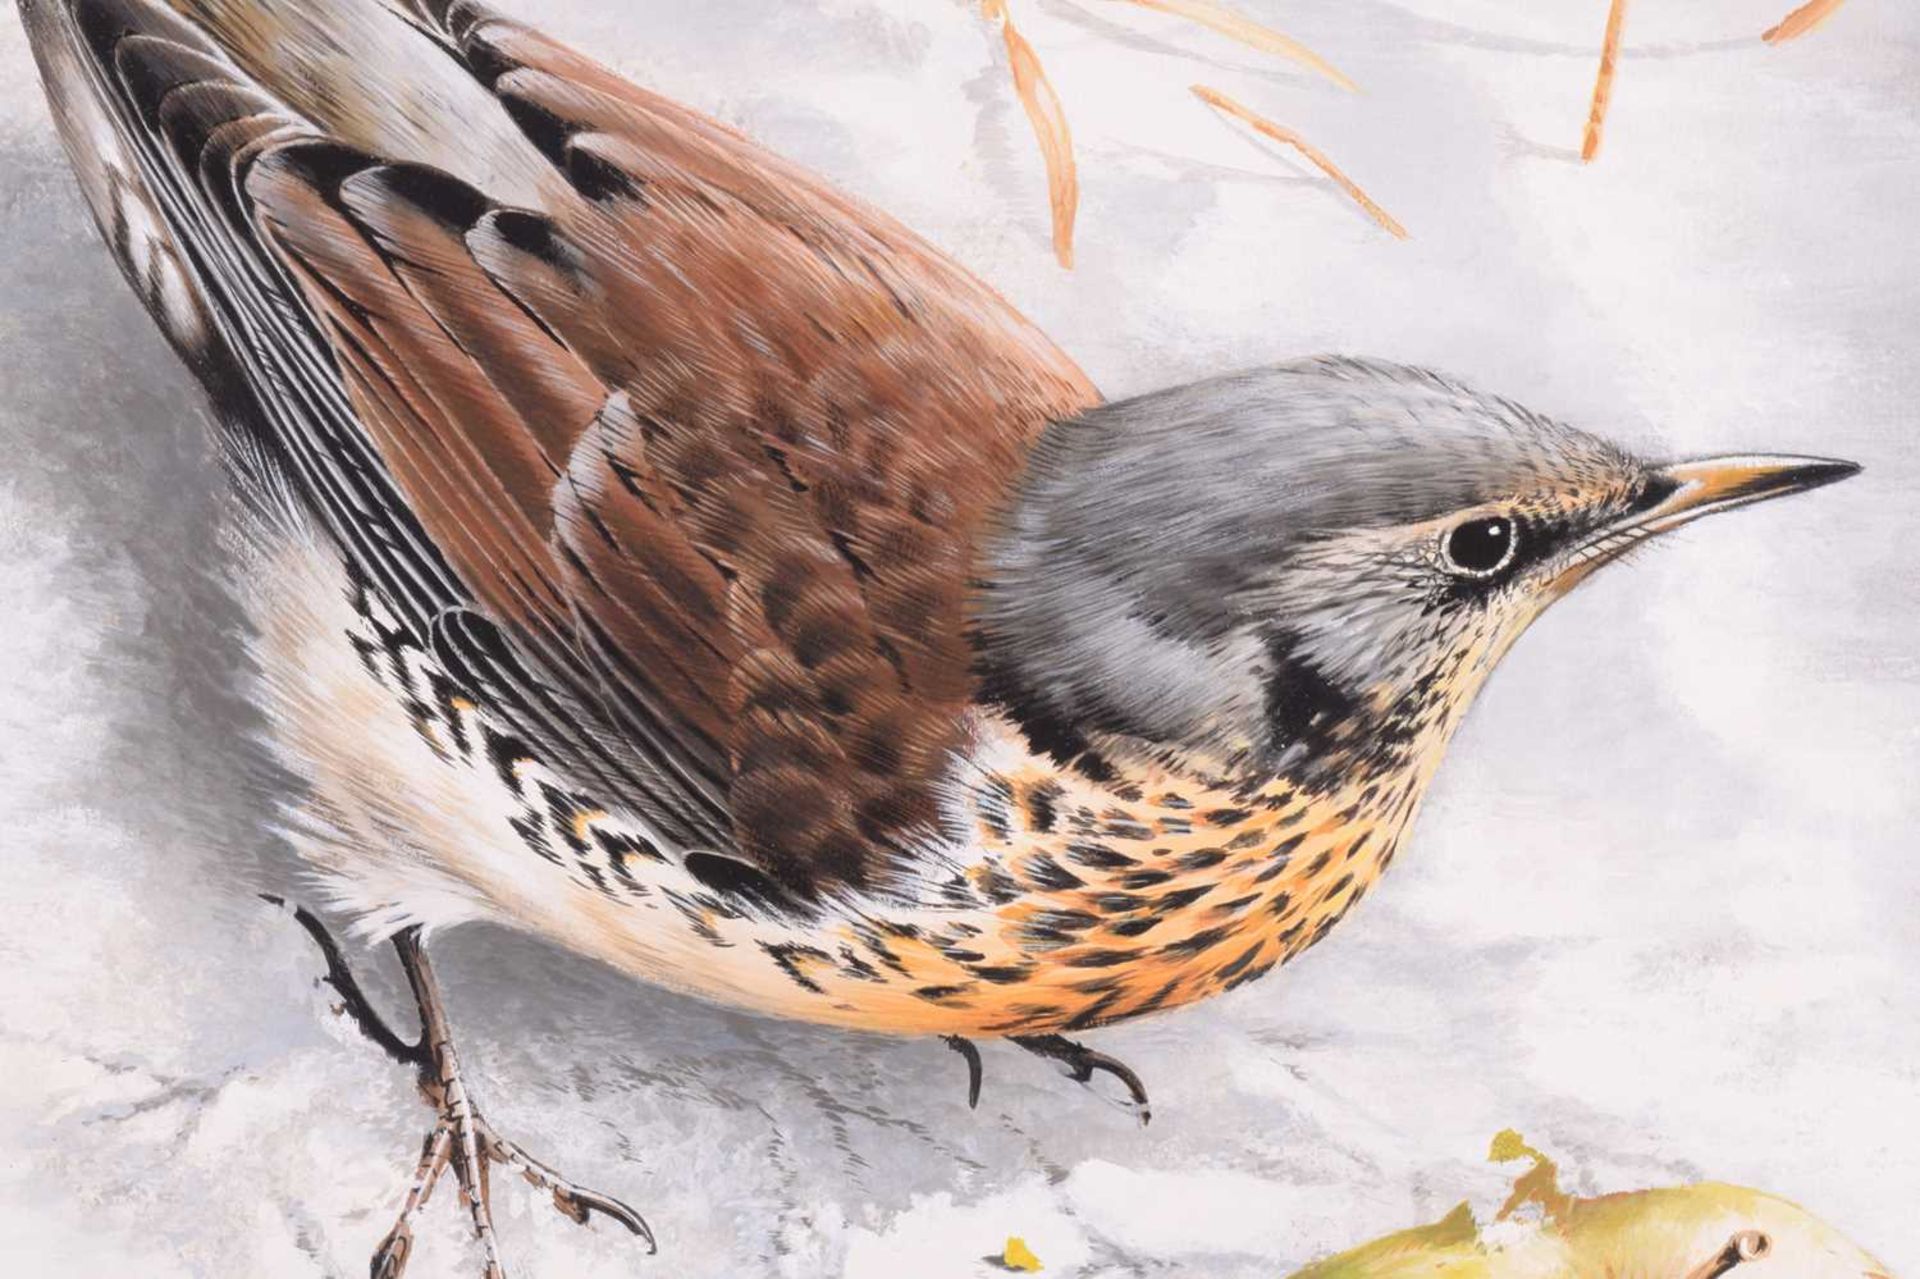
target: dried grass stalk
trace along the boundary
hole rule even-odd
[[[1304,66],[1346,90],[1358,91],[1352,80],[1306,46],[1280,32],[1239,14],[1217,0],[1127,0],[1141,7],[1170,14],[1198,24],[1257,50],[1287,58]]]
[[[1810,33],[1834,15],[1843,4],[1845,0],[1809,0],[1763,34],[1763,40],[1769,44],[1778,45]]]
[[[1073,237],[1079,195],[1077,173],[1070,131],[1061,104],[1046,76],[1037,54],[1013,24],[1004,0],[982,0],[986,17],[1000,22],[1016,90],[1034,132],[1047,171],[1055,256],[1063,268],[1073,267]]]
[[[1598,153],[1602,142],[1604,123],[1610,102],[1625,19],[1627,0],[1612,0],[1604,36],[1599,67],[1593,92],[1581,153],[1583,162],[1591,162]]]
[[[1192,92],[1210,106],[1245,123],[1269,139],[1295,149],[1331,179],[1381,226],[1397,238],[1406,239],[1409,232],[1380,206],[1328,157],[1294,131],[1272,121],[1216,90],[1204,85],[1193,85]]]

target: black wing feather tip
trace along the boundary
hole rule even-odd
[[[231,79],[232,69],[228,64],[170,38],[142,33],[131,33],[117,41],[113,49],[113,63],[132,103],[142,119],[151,126],[156,120],[164,101],[174,90],[194,84]]]
[[[483,240],[496,242],[515,252],[531,257],[569,275],[575,273],[577,265],[571,246],[551,220],[544,215],[525,209],[502,207],[491,211],[477,221],[470,234]]]
[[[383,162],[376,155],[330,138],[312,137],[289,142],[266,151],[253,162],[250,178],[260,180],[285,179],[311,187],[330,202],[337,204],[339,189],[346,180]]]
[[[563,169],[570,183],[581,195],[592,201],[619,200],[641,202],[645,182],[612,160],[601,154],[590,145],[592,139],[576,136],[566,148]]]
[[[358,215],[384,201],[395,201],[420,212],[463,235],[497,206],[477,188],[435,167],[414,163],[391,163],[363,170],[342,182],[339,193],[346,208]]]
[[[136,34],[159,37],[204,54],[217,53],[200,31],[176,13],[143,0],[71,0],[70,9],[74,25],[102,66],[111,66],[113,47],[126,37]]]

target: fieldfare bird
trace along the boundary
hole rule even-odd
[[[375,1256],[376,1274],[398,1274],[423,1197],[450,1166],[496,1274],[486,1165],[518,1169],[579,1220],[598,1210],[644,1233],[632,1210],[570,1183],[487,1126],[467,1093],[422,942],[431,931],[481,919],[532,932],[644,980],[759,1013],[903,1035],[945,1035],[979,1075],[973,1037],[1009,1037],[1085,1079],[1105,1069],[1146,1100],[1130,1071],[1065,1036],[1247,984],[1325,937],[1388,865],[1469,701],[1514,639],[1553,599],[1645,539],[1703,515],[1841,479],[1852,464],[1787,456],[1658,464],[1433,372],[1354,358],[1305,359],[1107,403],[1068,358],[983,284],[912,233],[740,136],[469,0],[22,0],[27,29],[85,196],[124,272],[217,406],[264,710],[306,792],[294,833],[336,907],[397,948],[425,1023],[417,1044],[381,1023],[312,915],[346,1008],[419,1078],[438,1113],[403,1214]]]

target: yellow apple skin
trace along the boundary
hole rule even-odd
[[[1482,1228],[1464,1202],[1439,1222],[1393,1234],[1309,1266],[1291,1279],[1893,1279],[1888,1269],[1840,1233],[1788,1200],[1744,1187],[1713,1183],[1633,1191],[1583,1199],[1559,1193],[1555,1165],[1508,1131],[1494,1140],[1495,1159],[1531,1158],[1534,1162],[1492,1224]]]

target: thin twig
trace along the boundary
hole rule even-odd
[[[1252,48],[1293,60],[1348,91],[1357,91],[1357,87],[1351,79],[1309,48],[1280,32],[1237,13],[1218,0],[1127,0],[1138,6],[1170,14],[1198,24]]]
[[[1377,203],[1327,156],[1295,132],[1264,117],[1222,93],[1205,85],[1193,85],[1192,92],[1211,107],[1240,120],[1272,140],[1295,149],[1331,179],[1381,226],[1397,238],[1408,239],[1407,229]]]
[[[1810,33],[1829,19],[1840,9],[1845,0],[1809,0],[1763,34],[1763,41],[1772,45],[1782,44]]]
[[[1602,142],[1604,122],[1610,104],[1628,0],[1612,0],[1604,36],[1599,67],[1593,92],[1582,147],[1582,162],[1591,162],[1597,155]]]
[[[1062,107],[1034,50],[1016,28],[1003,0],[982,0],[985,16],[1000,23],[1016,90],[1028,116],[1047,171],[1055,255],[1061,266],[1070,269],[1073,264],[1073,237],[1078,201],[1078,180],[1070,131]]]

